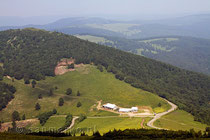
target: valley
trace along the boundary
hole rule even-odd
[[[176,66],[185,69],[209,75],[210,73],[210,64],[208,60],[210,59],[210,50],[209,46],[210,44],[210,40],[208,39],[196,38],[191,37],[175,36],[170,36],[154,37],[142,39],[130,39],[115,37],[102,36],[92,35],[76,35],[78,38],[100,44],[108,46],[139,55],[143,56]],[[100,40],[95,39],[100,37]]]

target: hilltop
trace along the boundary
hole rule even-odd
[[[0,49],[1,51],[0,60],[3,64],[4,74],[15,78],[19,80],[24,79],[25,81],[30,79],[41,80],[45,79],[48,76],[55,76],[54,70],[58,62],[63,58],[74,58],[76,64],[93,64],[99,67],[104,67],[108,72],[112,72],[116,78],[127,83],[128,83],[134,87],[142,89],[151,92],[167,99],[177,104],[180,108],[192,113],[195,117],[195,119],[204,123],[209,123],[209,96],[210,90],[209,86],[210,82],[210,77],[205,75],[185,70],[147,58],[118,50],[116,49],[100,45],[79,39],[75,37],[55,32],[48,32],[43,30],[33,29],[25,29],[21,30],[11,30],[0,32]]]

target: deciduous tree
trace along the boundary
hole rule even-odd
[[[20,116],[18,111],[14,111],[12,114],[12,120],[15,121],[20,121]]]
[[[68,95],[72,94],[72,89],[70,88],[69,87],[66,91],[67,96]]]

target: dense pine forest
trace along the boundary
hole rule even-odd
[[[108,72],[112,72],[117,79],[125,81],[135,87],[150,91],[177,104],[180,108],[189,112],[195,116],[195,120],[205,123],[210,124],[210,82],[210,77],[205,75],[185,70],[147,58],[122,51],[112,48],[100,45],[79,39],[75,37],[55,32],[48,32],[43,30],[33,29],[24,29],[20,30],[9,30],[0,32],[0,62],[3,63],[3,70],[4,75],[8,75],[17,79],[25,79],[23,80],[33,79],[38,80],[45,79],[45,76],[55,76],[54,69],[60,59],[65,58],[74,58],[77,63],[81,63],[88,64],[93,63],[96,65],[101,65],[106,68]]]

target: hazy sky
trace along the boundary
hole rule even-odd
[[[60,15],[65,16],[87,16],[110,15],[121,15],[121,16],[125,15],[129,16],[148,15],[171,15],[192,14],[204,12],[210,12],[210,0],[0,0],[0,16],[19,16],[23,17],[38,16],[56,16]]]

